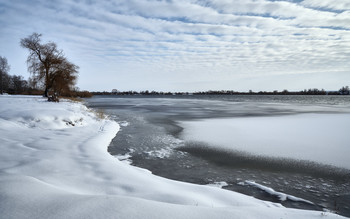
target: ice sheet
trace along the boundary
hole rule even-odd
[[[286,116],[226,118],[214,119],[208,119],[193,121],[184,121],[179,124],[185,128],[181,137],[188,141],[203,142],[206,146],[216,148],[219,150],[237,151],[259,156],[270,157],[282,157],[295,159],[312,161],[344,168],[350,169],[350,163],[348,157],[350,153],[350,137],[349,133],[350,127],[350,114],[299,114]]]

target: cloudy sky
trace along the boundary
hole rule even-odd
[[[0,0],[0,56],[5,56],[11,66],[10,74],[22,74],[25,78],[29,77],[25,63],[28,52],[19,46],[19,40],[35,32],[43,34],[43,42],[54,41],[70,60],[81,68],[78,85],[82,90],[99,91],[115,89],[122,90],[190,91],[207,90],[236,90],[240,91],[255,90],[300,90],[306,88],[323,88],[327,90],[338,90],[341,86],[350,85],[350,0],[188,0],[56,0]]]

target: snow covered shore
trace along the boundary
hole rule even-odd
[[[65,101],[58,103],[48,103],[42,97],[24,96],[0,96],[0,140],[1,144],[0,163],[0,218],[324,218],[343,218],[335,214],[284,208],[279,204],[262,201],[237,193],[209,186],[203,186],[173,181],[152,175],[149,171],[128,165],[119,161],[107,152],[107,148],[110,142],[119,130],[119,126],[116,122],[100,119],[82,104]]]

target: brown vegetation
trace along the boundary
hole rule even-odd
[[[28,69],[32,76],[31,80],[33,85],[36,85],[42,83],[44,88],[44,96],[49,98],[49,93],[52,92],[52,97],[59,97],[62,93],[69,92],[73,89],[76,82],[79,67],[68,61],[66,57],[64,57],[62,50],[58,50],[56,43],[51,42],[44,44],[41,43],[41,34],[33,33],[33,34],[21,40],[20,44],[23,48],[27,48],[30,53],[27,59]]]

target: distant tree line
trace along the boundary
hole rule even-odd
[[[344,86],[346,87],[342,87],[339,91],[339,94],[344,95],[350,95],[350,91],[349,86]]]
[[[337,91],[326,91],[323,89],[320,90],[316,88],[312,89],[307,89],[300,91],[290,91],[286,90],[278,91],[276,90],[271,92],[265,91],[254,92],[251,90],[248,92],[241,92],[230,90],[225,90],[215,91],[211,90],[202,92],[167,92],[147,91],[149,90],[139,92],[135,91],[118,91],[117,89],[113,89],[112,92],[105,91],[101,92],[92,92],[93,95],[122,95],[120,96],[127,95],[349,95],[350,91],[349,86],[345,86]]]
[[[176,93],[170,92],[163,92],[151,91],[147,90],[138,92],[139,91],[116,91],[115,88],[112,92],[104,91],[98,91],[90,92],[94,95],[147,95],[151,96],[154,95],[188,95],[191,93],[187,92],[174,92]]]

